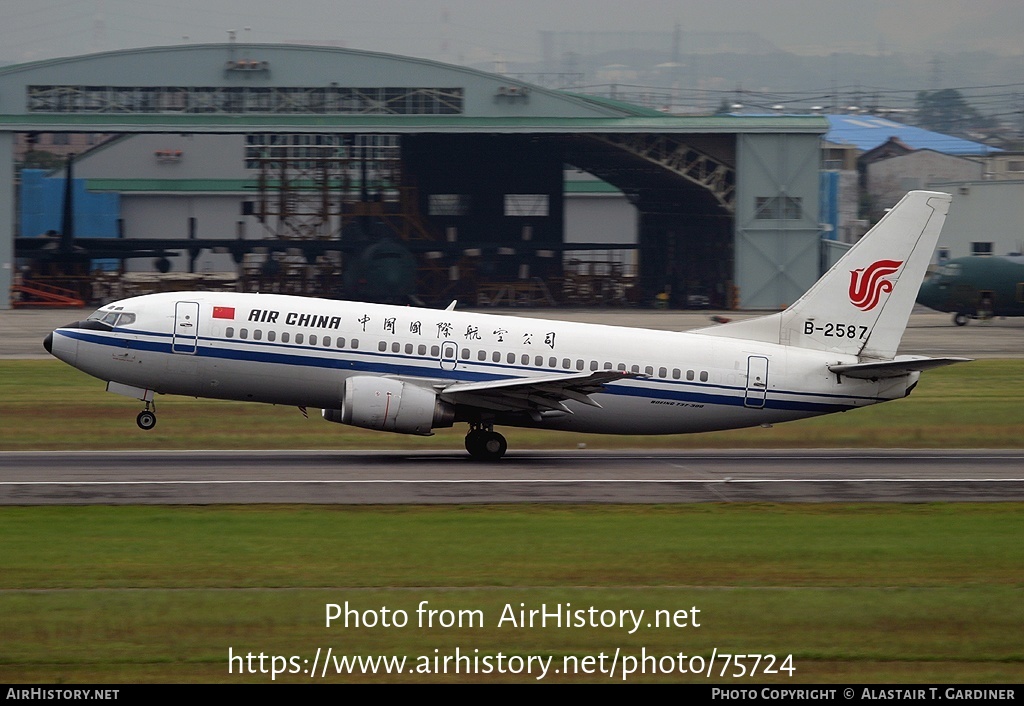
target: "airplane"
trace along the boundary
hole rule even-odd
[[[945,263],[928,279],[923,283],[917,299],[919,303],[937,311],[953,313],[953,323],[959,326],[965,326],[971,318],[985,320],[996,316],[1005,317],[1024,316],[1024,255],[1010,255],[1005,257],[975,256],[953,259]]]
[[[848,410],[904,397],[916,387],[921,371],[969,359],[895,355],[944,221],[951,198],[947,193],[912,191],[803,296],[782,312],[686,332],[670,332],[455,311],[455,302],[443,310],[255,293],[188,292],[151,294],[109,303],[84,320],[56,329],[44,339],[44,348],[57,358],[104,381],[108,390],[144,402],[136,421],[143,430],[156,425],[155,396],[165,394],[248,401],[320,409],[326,421],[397,433],[429,436],[433,430],[468,422],[465,446],[473,460],[496,461],[507,452],[507,440],[494,428],[501,425],[611,434],[672,434],[757,426]]]

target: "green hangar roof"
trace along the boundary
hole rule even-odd
[[[21,64],[0,69],[0,128],[14,131],[187,132],[317,131],[460,132],[500,133],[631,132],[718,133],[754,132],[823,133],[829,126],[821,116],[679,117],[620,102],[542,88],[498,75],[430,61],[371,52],[312,46],[219,44],[135,49]]]

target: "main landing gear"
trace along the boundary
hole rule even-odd
[[[465,439],[466,449],[474,460],[494,462],[499,460],[507,450],[507,441],[501,434],[493,431],[493,425],[472,425]]]
[[[147,401],[145,409],[137,415],[136,422],[139,428],[147,431],[152,429],[156,426],[157,420],[155,411],[155,407],[152,402]]]

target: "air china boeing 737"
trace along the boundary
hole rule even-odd
[[[61,360],[107,382],[107,390],[145,402],[136,422],[143,430],[155,427],[155,394],[171,394],[319,408],[326,420],[376,430],[423,435],[461,421],[470,424],[465,444],[473,459],[498,460],[508,448],[496,425],[621,434],[671,434],[755,426],[837,412],[904,397],[916,386],[921,371],[967,359],[895,356],[952,197],[943,193],[912,191],[801,298],[783,312],[690,332],[668,332],[459,312],[265,294],[190,292],[143,295],[107,304],[85,320],[59,328],[45,338],[45,349]]]

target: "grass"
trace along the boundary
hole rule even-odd
[[[263,405],[173,397],[159,398],[160,425],[149,433],[137,429],[133,421],[141,403],[104,392],[104,384],[58,361],[0,361],[0,449],[98,449],[251,448],[284,449],[461,448],[464,424],[427,438],[381,433],[325,423],[314,412],[305,420],[297,410]],[[1020,404],[1024,381],[1024,360],[982,360],[927,372],[910,398],[845,413],[762,428],[700,434],[651,437],[592,435],[504,428],[511,448],[572,448],[581,443],[600,448],[776,448],[801,447],[1024,448],[1024,405]]]
[[[747,686],[756,683],[1022,683],[1024,677],[1024,505],[1020,504],[947,504],[580,506],[416,506],[0,507],[0,681],[13,683],[270,682],[270,674],[229,672],[228,652],[312,657],[318,648],[359,655],[445,656],[458,649],[480,655],[536,655],[555,659],[623,655],[742,653],[792,654],[796,672],[742,679],[672,674],[632,676],[629,681],[695,681]],[[0,449],[165,448],[460,448],[463,430],[445,431],[430,439],[381,434],[304,419],[296,410],[174,397],[160,400],[161,425],[147,434],[133,425],[138,402],[103,392],[103,384],[55,361],[2,361],[0,370]],[[928,372],[911,398],[871,408],[763,429],[669,437],[610,437],[508,430],[512,448],[592,446],[731,447],[1022,447],[1024,361],[981,361]],[[699,610],[700,627],[580,628],[497,626],[506,606],[536,608],[567,604],[586,610]],[[402,628],[325,626],[326,605],[347,603],[365,617],[404,610],[412,623]],[[535,675],[334,675],[312,681],[535,682]],[[484,626],[420,627],[414,622],[421,601],[437,609],[480,611]],[[622,681],[599,674],[550,674],[544,681]],[[311,681],[303,674],[283,674],[276,681]]]
[[[12,682],[270,681],[269,674],[228,674],[228,650],[311,658],[318,647],[364,656],[453,654],[456,648],[491,655],[595,656],[604,653],[710,656],[711,651],[793,655],[795,677],[761,675],[753,681],[1018,682],[1024,677],[1024,541],[1024,509],[1018,504],[940,505],[772,505],[400,507],[9,507],[0,509],[0,532],[5,546],[0,577],[0,680]],[[533,609],[568,604],[578,609],[645,611],[645,621],[634,633],[618,627],[497,626],[505,607]],[[347,604],[365,618],[405,610],[411,621],[402,628],[325,626],[326,604]],[[419,627],[416,610],[423,600],[436,610],[478,611],[484,624]],[[400,678],[336,675],[326,681],[534,681],[533,677],[404,675]],[[656,610],[689,612],[686,627],[646,626]],[[551,681],[609,681],[607,676],[550,676]],[[630,679],[684,681],[688,677],[675,674]],[[280,675],[278,681],[309,681],[306,675]]]

